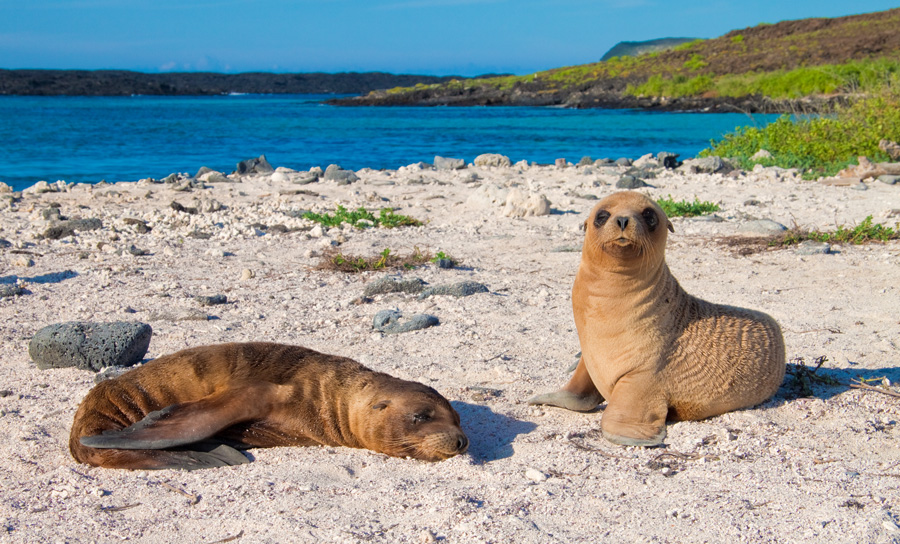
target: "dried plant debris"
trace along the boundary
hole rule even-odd
[[[422,251],[417,247],[406,256],[401,256],[394,253],[388,248],[374,256],[369,257],[347,254],[334,250],[325,253],[315,269],[321,270],[328,270],[354,273],[366,271],[389,270],[395,269],[408,270],[431,263],[438,264],[438,257]],[[442,251],[437,254],[446,256]],[[455,259],[448,258],[456,263]]]
[[[826,356],[819,356],[814,359],[811,366],[808,367],[803,357],[797,357],[793,358],[787,368],[784,386],[786,390],[785,397],[790,399],[810,397],[814,396],[812,388],[814,384],[832,386],[843,385],[839,381],[829,376],[817,373],[828,360]]]

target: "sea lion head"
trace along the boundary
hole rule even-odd
[[[603,266],[607,265],[616,267],[638,265],[642,267],[659,265],[664,259],[664,250],[667,238],[667,231],[675,232],[671,223],[663,210],[655,201],[640,193],[632,191],[625,191],[612,194],[603,199],[594,207],[585,223],[586,234],[583,251],[584,257]]]
[[[362,440],[366,448],[397,457],[408,457],[429,461],[440,461],[465,452],[470,444],[460,425],[460,417],[445,398],[435,390],[420,383],[396,379],[387,382],[375,384],[375,395],[365,395],[370,400],[359,409],[362,416],[355,432]]]

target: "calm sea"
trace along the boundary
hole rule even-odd
[[[409,107],[334,107],[319,103],[329,97],[314,95],[241,95],[206,97],[0,97],[0,180],[20,190],[40,180],[78,182],[136,180],[147,177],[161,178],[173,172],[195,173],[201,165],[231,173],[238,161],[265,154],[273,166],[285,166],[299,170],[336,163],[347,169],[394,168],[420,161],[431,162],[436,154],[470,161],[483,152],[501,153],[513,159],[551,163],[560,157],[576,163],[582,156],[617,158],[667,151],[681,154],[682,158],[692,157],[714,140],[738,126],[769,123],[776,116],[732,114],[656,113],[628,110],[577,110],[557,108],[484,107],[421,108]]]

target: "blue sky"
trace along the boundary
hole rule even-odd
[[[124,69],[144,71],[257,71],[298,72],[381,71],[404,73],[471,76],[488,72],[525,74],[553,67],[594,62],[619,41],[638,41],[664,37],[716,37],[734,29],[789,19],[838,16],[897,8],[898,2],[871,0],[558,0],[27,0],[0,0],[0,68],[99,69]]]

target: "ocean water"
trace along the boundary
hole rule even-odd
[[[598,158],[636,157],[667,150],[688,159],[737,126],[766,124],[777,117],[772,115],[659,113],[630,110],[577,110],[558,108],[489,107],[331,107],[320,102],[329,96],[307,95],[240,95],[204,97],[0,97],[0,180],[19,190],[41,181],[95,182],[162,178],[173,172],[195,173],[203,165],[229,174],[239,161],[264,154],[272,165],[304,170],[336,163],[347,169],[394,168],[420,161],[431,162],[435,155],[472,160],[481,153],[502,153],[514,161],[524,160],[549,163],[560,157],[576,163],[583,155]]]

